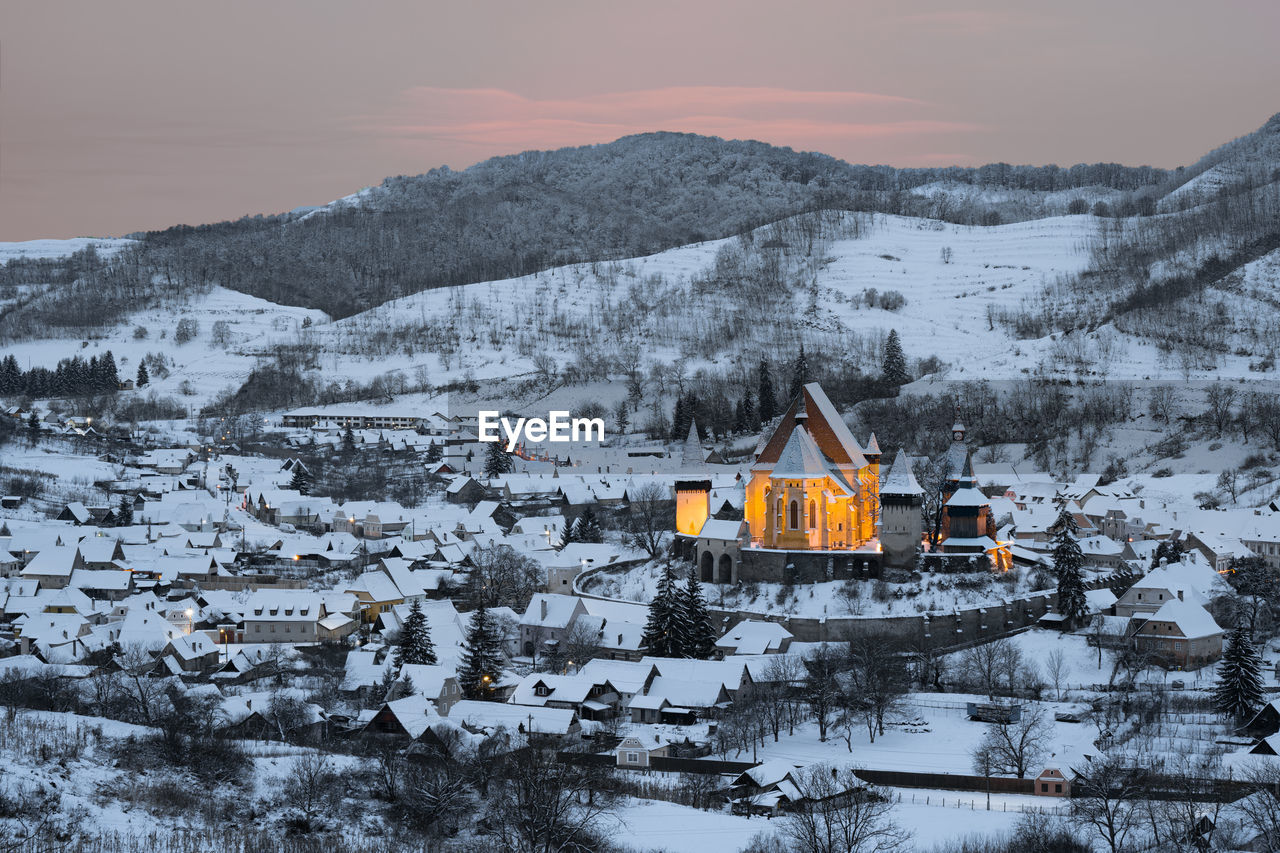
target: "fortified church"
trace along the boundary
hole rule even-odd
[[[746,581],[797,583],[880,576],[884,568],[915,569],[923,544],[922,504],[925,494],[901,449],[882,479],[880,450],[874,434],[861,446],[818,383],[809,383],[791,403],[772,433],[758,444],[745,486],[743,521],[726,521],[710,517],[711,479],[693,426],[682,458],[683,475],[676,485],[677,552],[695,561],[703,581],[719,583]],[[962,423],[956,422],[947,456],[948,478],[942,486],[941,535],[936,552],[945,555],[989,555],[995,568],[1007,568],[1007,551],[998,544],[989,502],[976,485]]]

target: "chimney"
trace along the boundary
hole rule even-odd
[[[540,600],[541,608],[541,615],[540,620],[545,621],[547,617],[548,607],[546,599],[545,598]]]
[[[1179,589],[1178,591],[1177,589],[1177,597],[1179,601],[1185,600],[1184,599],[1184,597],[1183,590]]]

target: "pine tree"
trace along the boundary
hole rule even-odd
[[[578,535],[578,520],[572,522],[566,523],[564,532],[560,541],[560,548],[572,543],[581,541]]]
[[[770,375],[769,365],[763,357],[760,362],[758,380],[759,416],[762,423],[767,423],[777,416],[778,412],[777,402]]]
[[[745,431],[753,432],[759,429],[760,423],[754,400],[749,388],[744,394],[742,401],[743,418]]]
[[[355,439],[352,427],[348,424],[342,434],[341,447],[343,454],[350,455],[355,452]]]
[[[601,543],[604,538],[595,511],[588,505],[583,511],[576,523],[575,541],[586,543]]]
[[[305,496],[308,495],[311,487],[311,477],[302,464],[298,462],[294,466],[289,488],[296,491]]]
[[[882,380],[887,388],[895,389],[912,381],[911,377],[907,369],[906,361],[899,336],[896,329],[890,331],[884,347],[882,367]]]
[[[667,563],[664,568],[663,575],[659,582],[657,593],[650,604],[648,618],[640,645],[651,655],[665,657],[685,657],[687,626],[684,621],[685,608],[680,592],[677,588],[675,573],[671,564]]]
[[[629,410],[626,400],[620,400],[614,410],[615,417],[616,429],[619,435],[626,435],[629,424]]]
[[[696,567],[690,573],[683,593],[684,605],[684,616],[686,620],[687,646],[684,651],[685,656],[704,660],[712,658],[716,650],[715,645],[716,636],[704,598]]]
[[[1246,720],[1264,704],[1261,671],[1262,661],[1254,645],[1248,627],[1241,621],[1231,634],[1219,668],[1219,677],[1214,693],[1215,709],[1220,713],[1231,716],[1238,721]]]
[[[791,383],[789,391],[789,399],[794,400],[801,392],[804,386],[809,380],[809,368],[803,342],[800,347],[799,354],[794,365]]]
[[[430,464],[433,464],[441,461],[443,457],[443,450],[441,444],[434,442],[430,444],[426,453],[425,461]]]
[[[106,392],[114,392],[119,390],[120,383],[117,366],[111,351],[107,351],[99,363],[99,380],[100,390]]]
[[[116,521],[118,526],[126,527],[133,525],[133,503],[127,495],[122,496],[117,509],[116,516]]]
[[[1082,573],[1084,558],[1076,536],[1079,528],[1064,499],[1059,498],[1059,514],[1055,523],[1053,556],[1055,571],[1058,581],[1058,612],[1063,615],[1069,625],[1074,625],[1088,612]]]
[[[482,601],[472,615],[471,623],[457,672],[459,684],[468,699],[492,699],[494,688],[501,673],[502,659],[497,631]]]
[[[1179,562],[1184,552],[1182,544],[1177,539],[1168,539],[1160,542],[1153,554],[1152,560],[1150,568],[1158,568],[1162,560],[1170,564]]]
[[[39,441],[40,431],[40,421],[36,412],[32,411],[27,421],[27,435],[29,443],[34,446]]]
[[[488,443],[484,468],[485,477],[493,478],[512,471],[513,465],[511,457],[502,447],[500,442],[496,441]]]
[[[422,609],[421,601],[415,598],[411,605],[409,614],[401,628],[394,659],[397,668],[405,664],[426,664],[433,665],[437,663],[437,656],[431,639],[428,621]]]
[[[149,382],[149,375],[145,361],[140,361],[137,369],[135,384],[137,388],[144,388]]]

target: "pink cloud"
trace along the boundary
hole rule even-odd
[[[909,98],[865,92],[795,90],[770,87],[688,86],[610,93],[571,98],[536,99],[499,89],[454,89],[418,86],[403,93],[388,112],[359,118],[356,123],[366,132],[398,146],[443,146],[485,154],[610,141],[624,135],[659,130],[690,132],[732,138],[749,138],[801,148],[816,148],[843,156],[865,148],[868,141],[892,142],[983,131],[981,125],[939,117],[937,106]]]

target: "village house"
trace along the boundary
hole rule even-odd
[[[520,652],[526,656],[537,656],[546,654],[548,647],[561,643],[569,633],[576,619],[586,614],[586,608],[581,599],[573,596],[545,593],[538,593],[533,596],[519,624]]]
[[[1224,631],[1205,608],[1195,603],[1175,598],[1167,601],[1134,632],[1134,642],[1137,649],[1148,653],[1161,665],[1168,669],[1195,670],[1221,658]]]
[[[252,594],[246,606],[243,619],[245,643],[314,643],[320,640],[318,624],[327,614],[321,597],[316,593],[298,590],[258,590]]]

